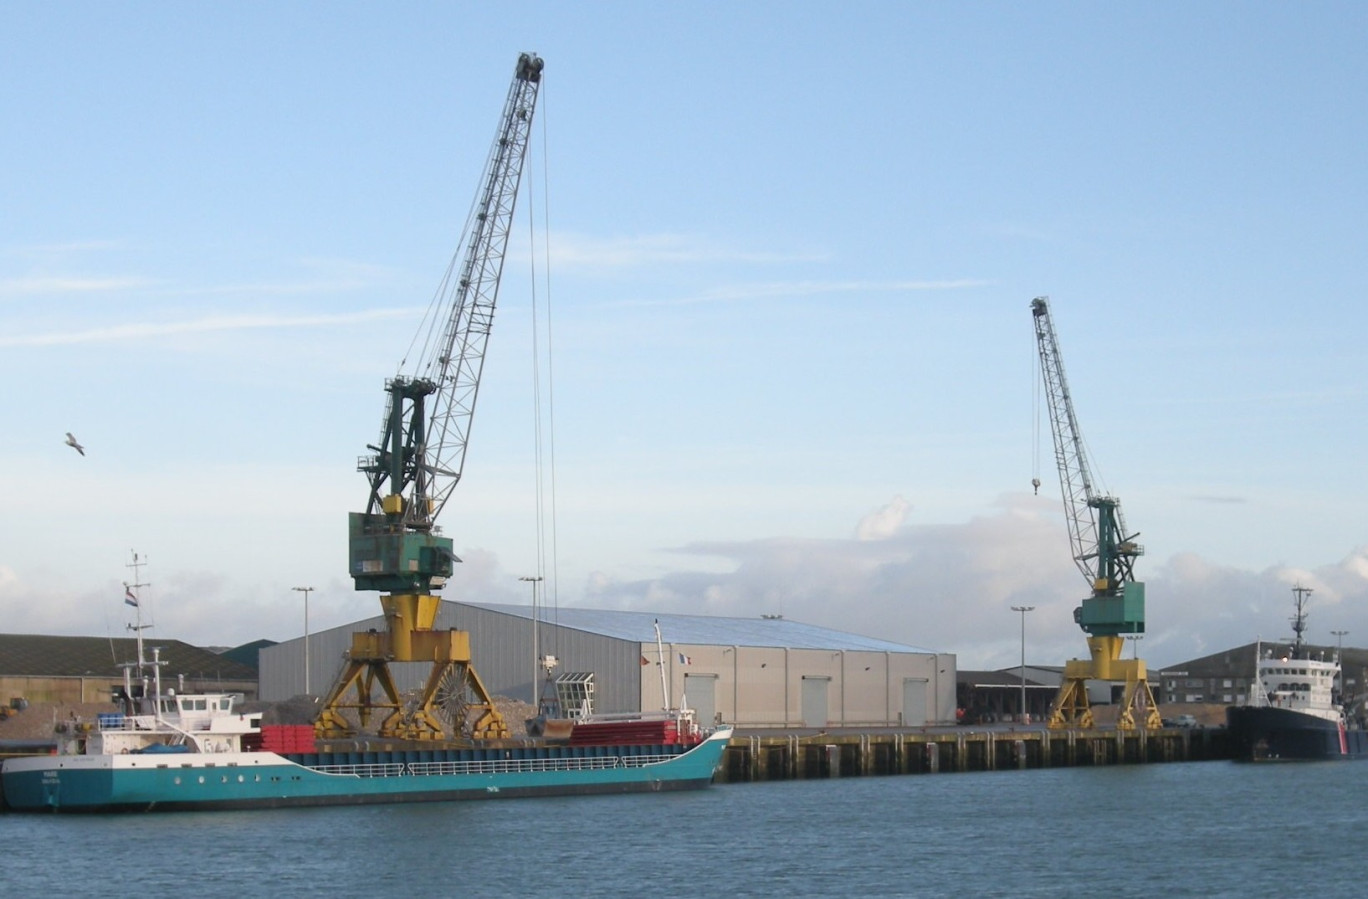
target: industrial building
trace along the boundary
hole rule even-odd
[[[1292,645],[1289,641],[1251,643],[1169,666],[1157,673],[1162,693],[1161,703],[1215,703],[1226,705],[1246,703],[1255,678],[1256,660],[1260,651],[1285,656],[1292,652]],[[1337,693],[1342,696],[1345,707],[1359,711],[1363,705],[1365,680],[1368,676],[1368,650],[1348,647],[1305,645],[1301,651],[1309,658],[1333,659],[1338,652],[1342,660],[1341,682],[1336,684]]]
[[[534,612],[532,607],[443,601],[434,628],[468,631],[475,668],[491,694],[534,702],[546,680],[535,659],[549,655],[558,660],[551,677],[593,674],[593,711],[600,714],[648,711],[682,703],[696,712],[700,722],[723,721],[746,727],[872,727],[953,724],[956,710],[956,672],[954,655],[816,627],[779,617],[737,618],[564,608]],[[260,687],[262,700],[283,700],[303,693],[325,695],[340,672],[354,632],[386,629],[385,618],[379,616],[307,636],[268,647],[260,651]],[[390,667],[400,691],[420,689],[431,669],[430,663],[395,662]]]

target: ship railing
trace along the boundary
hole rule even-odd
[[[471,761],[445,761],[398,763],[371,763],[307,766],[312,770],[325,774],[360,777],[375,777],[500,774],[595,770],[644,767],[669,761],[679,756],[670,754],[649,754],[636,756],[614,756],[559,758],[501,759]]]
[[[677,756],[670,755],[643,755],[639,756],[619,756],[555,758],[503,759],[464,761],[414,762],[408,765],[409,773],[422,776],[429,775],[496,774],[591,770],[604,770],[629,767],[642,767],[667,761]]]
[[[407,766],[402,763],[369,763],[367,764],[320,765],[308,766],[311,770],[326,774],[355,776],[360,777],[392,777],[405,775]]]
[[[445,761],[398,763],[373,763],[330,765],[311,765],[309,769],[325,774],[362,777],[505,774],[567,771],[608,770],[618,768],[638,768],[666,762],[679,756],[665,754],[652,755],[561,758],[501,759],[471,761]]]

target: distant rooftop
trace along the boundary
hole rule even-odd
[[[539,609],[538,618],[543,622],[628,641],[650,643],[656,640],[654,625],[659,623],[662,640],[667,643],[700,644],[710,645],[934,654],[934,650],[836,631],[782,618],[739,618],[561,607],[555,610]],[[531,606],[458,602],[464,605],[532,620]]]

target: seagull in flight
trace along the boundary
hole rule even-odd
[[[69,432],[67,431],[65,443],[73,448],[83,456],[85,455],[84,450],[75,437]]]

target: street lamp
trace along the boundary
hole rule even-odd
[[[1021,614],[1021,661],[1020,674],[1021,706],[1020,710],[1024,720],[1026,712],[1025,658],[1025,614],[1034,610],[1035,606],[1011,606],[1012,610]]]
[[[540,707],[538,691],[540,665],[538,637],[537,602],[537,584],[543,580],[542,575],[518,577],[520,581],[529,582],[532,588],[532,638],[533,674],[531,684],[531,702],[534,707]]]
[[[1342,657],[1342,638],[1350,632],[1347,630],[1332,630],[1331,634],[1337,637],[1337,656]]]
[[[315,589],[311,587],[292,587],[293,591],[302,592],[304,596],[304,691],[306,695],[311,694],[309,672],[310,663],[309,656],[309,642],[308,605],[309,593]]]
[[[1340,672],[1340,702],[1345,704],[1345,698],[1347,694],[1345,674],[1343,666],[1342,645],[1342,638],[1350,632],[1346,630],[1332,630],[1331,634],[1337,637],[1337,648],[1336,663],[1338,664]]]

